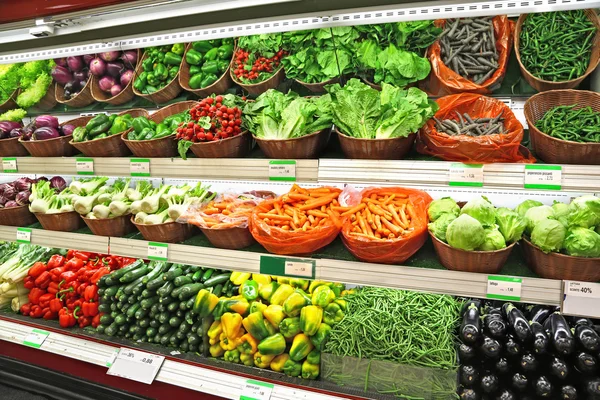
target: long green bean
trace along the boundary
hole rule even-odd
[[[583,143],[600,143],[600,113],[594,111],[591,107],[577,108],[577,105],[567,105],[554,107],[547,111],[542,118],[535,123],[535,126],[544,133],[553,137],[563,140],[573,141]]]

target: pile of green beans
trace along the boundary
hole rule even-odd
[[[364,287],[344,297],[347,302],[348,310],[342,321],[333,327],[328,341],[326,345],[325,352],[340,356],[349,356],[377,360],[386,360],[414,366],[429,367],[448,370],[457,368],[457,357],[455,347],[456,339],[455,334],[459,321],[461,303],[450,296],[415,292],[384,288]]]
[[[461,135],[474,136],[483,136],[497,134],[503,134],[507,133],[504,128],[504,120],[502,117],[502,112],[495,117],[489,118],[471,118],[468,113],[461,114],[456,112],[458,119],[448,119],[440,120],[434,117],[433,118],[436,124],[437,131],[445,133],[451,136]]]
[[[558,82],[571,80],[582,76],[586,71],[589,65],[594,37],[596,33],[596,27],[585,14],[583,10],[528,14],[522,26],[519,49],[521,61],[526,70],[539,79]]]
[[[450,19],[446,21],[446,27],[440,36],[441,55],[444,64],[463,77],[476,83],[481,84],[490,78],[499,67],[495,35],[491,17],[476,18]]]
[[[546,134],[559,139],[583,143],[600,143],[600,113],[595,111],[590,107],[580,108],[576,109],[577,105],[566,105],[552,108],[546,112],[542,118],[535,123],[536,128]]]

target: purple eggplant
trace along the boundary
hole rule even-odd
[[[109,76],[104,76],[99,80],[98,84],[100,89],[105,92],[110,93],[111,89],[115,84],[116,86],[116,81],[113,77]]]
[[[88,77],[88,72],[85,70],[81,70],[83,71],[74,72],[73,74],[73,78],[74,80],[83,81],[87,81]]]
[[[67,67],[67,59],[65,58],[55,58],[54,61],[56,65],[63,67]]]
[[[109,52],[100,53],[98,54],[101,59],[107,62],[109,62],[118,60],[121,54],[121,52],[117,51],[107,51]]]
[[[94,54],[85,54],[87,55],[83,55],[83,60],[85,65],[88,66],[89,66],[92,60],[96,58],[96,55]]]
[[[118,84],[111,86],[110,93],[113,97],[114,96],[118,95],[123,89],[121,85]]]
[[[59,122],[57,118],[53,116],[47,115],[43,115],[35,118],[35,122],[36,128],[48,127],[56,129],[59,127]]]
[[[61,126],[61,129],[63,136],[70,136],[75,128],[75,126],[70,124],[69,124]]]
[[[106,72],[106,62],[104,61],[100,58],[95,58],[91,61],[90,66],[90,73],[95,76],[98,77],[102,77]]]
[[[20,205],[14,200],[9,200],[4,204],[4,208],[8,208],[17,207]]]
[[[24,132],[23,128],[18,128],[11,130],[11,131],[9,135],[10,138],[16,138],[21,136],[25,133]]]
[[[1,122],[0,123],[0,139],[4,139],[9,137],[11,131],[22,127],[22,124],[21,124],[17,122],[7,121],[3,121]]]
[[[60,134],[57,129],[49,127],[42,127],[35,130],[32,136],[33,140],[45,140],[52,139],[60,137]]]
[[[106,71],[107,75],[117,78],[125,71],[125,68],[122,62],[108,62],[106,66]]]
[[[67,85],[73,78],[72,74],[69,70],[68,68],[61,66],[57,65],[52,69],[51,74],[53,79],[58,83],[62,85]]]
[[[128,68],[135,68],[138,59],[138,55],[136,50],[129,50],[122,53],[121,59]]]
[[[132,70],[127,70],[121,75],[120,79],[120,83],[122,87],[126,87],[132,80],[134,76],[134,71]]]
[[[71,57],[67,57],[67,63],[70,70],[74,72],[80,71],[82,70],[84,66],[84,62],[82,57],[80,56],[69,56]]]

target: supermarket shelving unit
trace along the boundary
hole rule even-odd
[[[330,0],[323,2],[304,0],[235,0],[225,1],[169,0],[155,4],[146,0],[47,18],[37,24],[52,24],[55,28],[54,36],[33,40],[28,29],[36,22],[28,21],[0,26],[0,63],[8,63],[217,38],[272,32],[401,21],[539,12],[600,7],[600,0],[461,1],[442,1],[413,3],[382,0]],[[318,160],[297,160],[296,181],[310,185],[326,184],[338,186],[395,185],[421,187],[438,197],[454,193],[466,197],[482,194],[508,202],[515,202],[525,196],[549,200],[560,199],[564,201],[581,194],[600,194],[600,166],[562,165],[562,192],[524,190],[524,166],[520,164],[490,164],[484,166],[484,185],[479,188],[457,188],[448,186],[450,163],[437,161],[378,161],[323,158]],[[463,296],[486,297],[488,275],[406,266],[373,264],[324,257],[315,257],[315,278],[361,285],[381,286]],[[151,177],[167,180],[193,179],[205,181],[217,188],[258,186],[281,192],[285,184],[269,182],[269,160],[262,158],[232,159],[176,159],[150,159]],[[242,373],[184,361],[170,354],[152,386],[145,387],[114,377],[104,383],[147,396],[160,396],[162,389],[181,390],[180,397],[189,399],[195,391],[237,400],[248,377]],[[28,349],[22,353],[41,350],[46,356],[89,364],[101,374],[105,373],[106,363],[121,344],[79,336],[58,329],[43,327],[51,333],[39,350]],[[143,258],[147,257],[148,242],[137,238],[110,238],[81,233],[53,232],[32,228],[31,243],[54,247],[64,247]],[[263,252],[226,250],[188,244],[170,244],[168,250],[169,261],[258,273]],[[561,305],[563,281],[524,276],[521,298],[524,302]],[[48,158],[18,157],[18,175],[76,175],[75,158]],[[321,399],[361,398],[361,393],[339,393],[307,386],[300,382],[279,382],[263,378],[276,383],[270,399]],[[0,314],[0,350],[20,345],[36,323]],[[129,158],[95,158],[94,174],[108,176],[129,176]],[[16,227],[0,226],[0,240],[16,241]],[[522,98],[509,98],[505,100],[522,119]],[[58,115],[62,121],[77,117],[79,113],[67,111]]]

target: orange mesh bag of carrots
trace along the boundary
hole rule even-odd
[[[339,212],[333,209],[340,206],[337,199],[342,190],[331,187],[324,187],[312,189],[306,189],[294,184],[290,192],[273,200],[263,202],[255,208],[250,219],[250,231],[254,238],[271,253],[285,255],[308,255],[329,244],[335,239],[341,229],[342,223]]]
[[[513,37],[514,23],[505,16],[497,16],[492,19],[489,31],[484,28],[477,29],[471,25],[471,31],[466,31],[461,21],[473,21],[473,18],[458,20],[437,20],[435,24],[444,28],[444,44],[441,43],[442,38],[433,43],[428,50],[431,67],[430,79],[426,84],[428,93],[437,96],[467,92],[483,94],[488,94],[499,88],[506,73]],[[478,65],[480,55],[486,62],[493,52],[494,64],[497,68],[491,72],[477,74],[478,70],[473,72],[474,76],[470,75],[470,67]],[[457,35],[462,33],[461,40],[453,38],[456,48],[456,52],[447,47],[442,55],[442,45],[450,47],[448,34]],[[489,48],[483,48],[480,42],[487,44],[493,26],[495,43],[495,52],[490,42]],[[465,64],[461,66],[452,54],[467,53],[471,58],[464,58]],[[490,22],[483,19],[475,19],[476,23],[487,24]],[[446,65],[443,60],[447,61],[451,65]],[[471,79],[464,77],[468,75]]]
[[[427,239],[427,208],[432,199],[427,193],[419,190],[397,187],[388,188],[367,188],[361,193],[362,198],[358,204],[349,205],[340,210],[344,221],[342,232],[342,240],[347,249],[356,257],[362,261],[377,263],[393,264],[405,261],[420,249]]]
[[[527,149],[521,143],[523,136],[523,127],[508,106],[499,100],[474,93],[465,93],[442,97],[436,100],[440,110],[419,130],[416,143],[416,148],[419,153],[435,156],[448,161],[455,161],[467,163],[490,163],[505,162],[532,163],[536,160]],[[469,131],[472,122],[485,121],[488,118],[493,126],[501,129],[502,133],[489,133],[485,132],[486,122],[482,125],[476,124],[478,130],[480,125],[484,131]],[[440,124],[451,124],[443,126],[444,131],[439,131]]]

